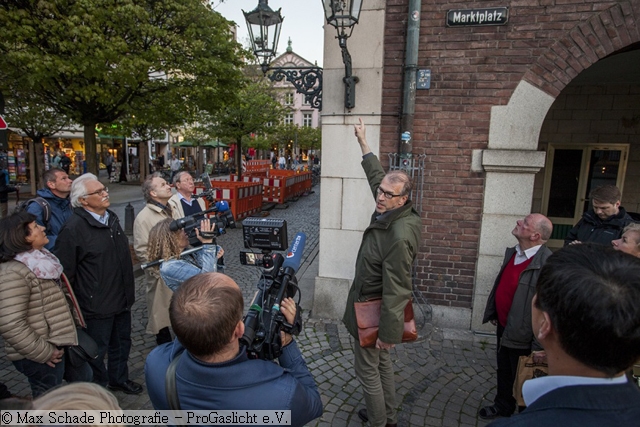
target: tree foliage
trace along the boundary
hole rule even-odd
[[[0,28],[4,29],[0,42],[0,90],[14,88],[16,97],[31,92],[59,113],[83,125],[85,130],[85,144],[88,170],[97,173],[97,159],[95,151],[95,124],[117,122],[121,117],[134,114],[130,107],[140,99],[161,98],[172,91],[180,91],[182,105],[196,105],[211,111],[232,100],[241,80],[241,60],[244,54],[240,45],[234,42],[230,34],[230,23],[201,0],[16,0],[0,3]],[[12,86],[6,87],[3,82],[10,82]]]
[[[236,157],[236,167],[240,175],[242,169],[241,165],[242,143],[243,137],[247,137],[253,134],[260,135],[270,131],[269,123],[277,123],[281,121],[285,111],[281,104],[275,99],[273,90],[270,85],[263,81],[249,81],[245,87],[238,91],[237,101],[229,104],[218,111],[212,113],[211,123],[214,123],[216,135],[237,144]]]

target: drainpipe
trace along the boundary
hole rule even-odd
[[[401,121],[401,136],[398,149],[401,159],[410,159],[412,155],[413,123],[414,125],[416,88],[418,54],[420,26],[421,0],[409,0],[405,56],[403,98],[403,105]]]

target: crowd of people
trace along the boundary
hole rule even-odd
[[[595,188],[590,194],[591,208],[566,236],[565,247],[554,253],[547,246],[554,229],[549,218],[534,212],[517,221],[512,233],[518,244],[507,249],[487,302],[483,320],[496,326],[496,394],[493,404],[481,408],[477,416],[499,425],[528,426],[571,422],[584,426],[632,426],[640,419],[639,392],[625,374],[640,357],[640,227],[620,205],[621,193],[614,185]],[[133,266],[128,239],[110,207],[109,191],[94,174],[86,173],[72,181],[65,170],[54,167],[43,174],[44,188],[36,195],[45,202],[34,202],[0,220],[0,328],[9,361],[28,379],[34,401],[7,401],[2,408],[77,409],[119,409],[116,398],[105,389],[136,395],[144,392],[143,385],[129,379],[128,363],[131,346],[131,310],[135,297]],[[134,220],[133,248],[140,263],[157,262],[145,271],[148,322],[145,330],[156,337],[157,347],[149,353],[145,366],[146,390],[155,409],[291,410],[291,425],[301,426],[321,416],[324,409],[318,387],[291,332],[280,331],[278,363],[250,358],[240,338],[245,334],[243,294],[235,281],[224,273],[223,248],[216,244],[214,226],[204,217],[205,201],[195,196],[193,176],[174,167],[171,186],[159,173],[150,174],[140,186],[146,204]],[[412,303],[412,268],[421,244],[422,219],[411,202],[412,180],[403,170],[385,171],[367,143],[365,124],[361,119],[354,129],[375,208],[360,245],[342,322],[353,339],[353,368],[363,392],[365,408],[356,408],[357,417],[373,426],[397,426],[398,420],[394,370],[390,350],[402,343],[406,306]],[[378,334],[371,346],[360,345],[357,303],[381,298]],[[538,362],[548,364],[548,376],[527,381],[521,389],[525,405],[518,404],[513,394],[520,358],[531,355]],[[293,298],[284,298],[278,307],[288,324],[294,324],[298,308]],[[175,222],[196,215],[199,227],[186,232]],[[271,157],[282,168],[287,167],[287,159]],[[95,351],[85,349],[85,335],[90,338]],[[0,397],[10,397],[7,388],[0,387]],[[72,357],[79,346],[85,351],[81,357]]]

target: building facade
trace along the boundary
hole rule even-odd
[[[431,304],[435,324],[479,330],[486,300],[502,260],[505,247],[516,244],[511,232],[516,220],[534,211],[547,215],[555,225],[550,247],[559,248],[565,234],[588,207],[587,193],[600,184],[617,184],[623,192],[622,205],[630,212],[640,211],[640,0],[604,1],[577,0],[487,1],[399,0],[375,0],[364,3],[359,22],[348,41],[355,75],[359,76],[355,109],[345,110],[342,91],[344,71],[333,28],[326,25],[325,38],[323,131],[324,151],[322,178],[320,268],[316,283],[314,315],[337,318],[342,314],[360,240],[374,206],[359,164],[360,153],[351,128],[359,116],[364,118],[371,147],[388,169],[389,154],[400,151],[408,23],[419,20],[417,67],[423,77],[430,71],[430,88],[416,90],[411,153],[424,158],[419,197],[423,228],[414,287]],[[499,11],[506,14],[506,22],[487,22],[487,15]]]

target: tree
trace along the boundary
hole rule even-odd
[[[301,149],[312,150],[319,150],[321,147],[321,128],[304,127],[300,127],[298,135],[298,145]]]
[[[10,123],[12,127],[20,129],[25,135],[31,139],[30,148],[30,153],[35,153],[35,159],[32,154],[30,167],[31,173],[32,194],[33,194],[37,184],[41,184],[41,176],[44,171],[44,148],[43,139],[47,137],[55,135],[63,129],[70,127],[70,120],[54,111],[50,108],[38,102],[38,100],[28,94],[16,98],[12,97],[7,99],[5,111],[6,121]]]
[[[95,124],[110,123],[132,114],[130,105],[141,98],[156,97],[160,99],[174,88],[184,92],[183,105],[193,104],[213,110],[233,99],[241,78],[240,62],[244,55],[240,45],[234,42],[230,34],[230,23],[202,0],[123,0],[115,1],[93,0],[17,0],[0,3],[0,26],[3,30],[0,40],[0,90],[16,87],[19,94],[33,93],[56,111],[83,125],[88,170],[97,174]]]
[[[237,100],[216,112],[212,112],[211,122],[214,126],[214,131],[217,136],[228,139],[237,144],[236,157],[236,169],[241,180],[242,162],[242,139],[253,134],[262,134],[270,131],[269,123],[279,123],[283,118],[285,110],[279,102],[275,99],[272,87],[264,81],[249,81],[247,85],[239,91]]]

